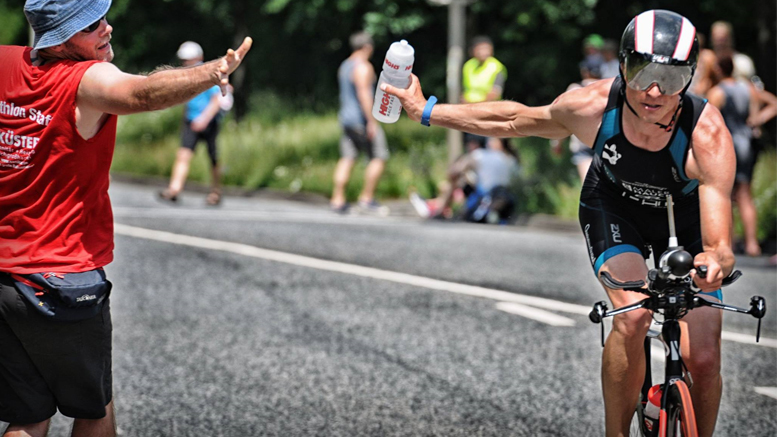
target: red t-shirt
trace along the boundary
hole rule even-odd
[[[113,260],[113,217],[108,194],[109,171],[114,149],[117,117],[112,114],[96,135],[87,141],[76,130],[75,115],[77,89],[86,70],[97,61],[79,62],[66,60],[39,67],[33,66],[30,59],[31,48],[0,45],[0,271],[21,274],[52,271],[65,273],[86,271],[106,265]]]

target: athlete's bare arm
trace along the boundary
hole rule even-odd
[[[777,96],[768,91],[762,89],[758,89],[751,84],[750,86],[752,94],[751,99],[751,109],[750,116],[747,123],[752,127],[758,127],[768,122],[777,116]]]
[[[110,63],[96,63],[87,70],[80,83],[77,96],[77,127],[83,136],[88,137],[88,132],[99,126],[104,114],[122,115],[157,110],[183,103],[214,85],[225,87],[228,83],[228,77],[239,65],[251,46],[252,42],[251,38],[246,38],[237,50],[229,49],[225,57],[194,67],[163,70],[147,76],[126,74]]]
[[[709,269],[707,279],[696,278],[696,283],[704,291],[714,291],[720,288],[723,278],[732,272],[735,262],[731,242],[732,211],[731,200],[731,193],[734,182],[736,161],[731,136],[718,109],[712,105],[706,105],[693,132],[690,151],[686,166],[686,172],[689,177],[699,180],[700,213],[702,238],[704,251],[696,256],[694,262],[696,266],[707,265]]]
[[[609,90],[610,80],[584,89],[569,91],[558,97],[552,104],[539,107],[531,107],[512,101],[487,102],[468,104],[439,104],[434,107],[430,122],[435,125],[491,137],[519,137],[536,136],[551,139],[559,139],[575,134],[584,141],[593,141],[607,100],[606,92],[602,93],[604,86]],[[415,75],[411,75],[411,85],[406,89],[401,89],[385,84],[384,91],[397,96],[411,119],[419,121],[426,103],[419,81]]]

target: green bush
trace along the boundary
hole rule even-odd
[[[302,111],[276,97],[267,94],[262,96],[262,111],[248,116],[239,123],[229,117],[224,121],[219,139],[220,162],[223,168],[223,184],[251,190],[266,188],[317,193],[328,197],[332,190],[332,175],[339,156],[339,141],[341,133],[335,113],[319,114]],[[376,194],[379,199],[404,198],[411,189],[428,198],[437,195],[437,183],[446,178],[447,152],[444,128],[427,128],[402,116],[399,122],[384,126],[391,154]],[[567,149],[560,155],[552,154],[547,140],[537,138],[511,139],[522,167],[521,176],[514,181],[513,188],[518,198],[518,210],[522,213],[548,213],[571,219],[577,217],[580,189],[580,183]],[[177,150],[180,146],[179,132],[183,110],[179,107],[162,111],[119,117],[117,143],[112,172],[144,176],[169,177]],[[759,214],[759,239],[776,239],[777,232],[777,153],[772,149],[762,154],[754,174],[753,191]],[[207,184],[211,175],[205,147],[199,147],[192,162],[188,180]],[[348,200],[356,200],[362,185],[366,161],[362,159],[355,166],[347,191]],[[737,233],[741,236],[741,224],[736,216]]]
[[[222,125],[222,131],[219,136],[219,157],[223,170],[223,183],[251,190],[265,188],[313,192],[328,196],[331,192],[334,167],[339,157],[339,142],[341,131],[335,114],[317,114],[294,111],[293,106],[271,95],[263,95],[262,113],[251,114],[239,123],[228,117]],[[427,128],[403,118],[399,123],[385,126],[391,154],[376,194],[381,198],[404,197],[411,187],[416,187],[424,195],[433,195],[434,181],[445,177],[445,131],[438,128]],[[120,117],[116,149],[112,171],[126,174],[169,177],[177,150],[180,145],[179,133],[182,111],[180,107],[157,112]],[[209,182],[210,172],[205,147],[199,147],[192,162],[188,180],[203,183]],[[348,197],[355,200],[362,184],[364,161],[356,164],[348,191]]]
[[[754,171],[752,183],[752,192],[754,200],[758,213],[758,237],[759,241],[769,240],[773,243],[777,238],[777,171],[777,154],[773,148],[760,154],[759,158]],[[735,235],[740,238],[743,234],[741,222],[738,212],[735,205]]]
[[[285,101],[271,94],[260,94],[252,99],[262,110],[249,115],[238,123],[229,116],[224,122],[219,137],[219,151],[224,184],[251,190],[269,188],[280,190],[303,191],[329,196],[333,188],[332,177],[339,154],[340,128],[334,113],[318,114],[301,110],[299,106]],[[375,195],[380,199],[404,198],[412,189],[428,199],[437,195],[437,184],[446,178],[448,160],[445,130],[437,127],[427,128],[403,116],[396,124],[383,125],[391,154]],[[519,212],[541,212],[576,217],[580,186],[568,155],[556,156],[550,153],[547,140],[533,139],[510,140],[518,152],[523,169],[522,175],[513,186],[519,196]],[[115,155],[111,171],[139,176],[169,177],[177,150],[180,146],[179,131],[181,126],[182,108],[178,107],[162,111],[120,117]],[[198,147],[192,161],[188,181],[208,183],[211,174],[205,147]],[[355,200],[361,190],[366,159],[362,159],[355,166],[346,193],[349,200]]]

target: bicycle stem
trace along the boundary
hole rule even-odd
[[[669,233],[669,243],[668,247],[670,248],[679,246],[678,240],[676,235],[676,231],[674,215],[673,208],[673,199],[671,194],[667,194],[667,209],[668,213]]]

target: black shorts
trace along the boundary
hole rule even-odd
[[[218,117],[214,117],[204,131],[198,132],[194,132],[190,126],[191,122],[186,121],[182,127],[181,134],[182,148],[185,148],[194,151],[199,140],[204,140],[207,145],[208,152],[212,165],[216,165],[218,161],[217,156],[217,146],[216,142],[219,131],[219,124]]]
[[[77,322],[55,322],[37,312],[16,290],[8,275],[0,273],[0,421],[21,424],[41,422],[53,416],[58,409],[63,415],[74,418],[97,419],[105,417],[105,406],[112,400],[112,326],[109,301],[105,301],[102,313],[89,319]]]
[[[621,200],[604,195],[584,195],[581,199],[579,214],[580,224],[587,242],[590,261],[597,276],[602,264],[616,255],[627,252],[640,253],[646,259],[650,256],[649,247],[653,250],[655,260],[665,251],[668,245],[669,230],[667,210],[663,208],[657,208],[630,204],[630,199]],[[700,217],[698,197],[695,193],[674,205],[676,230],[679,243],[693,256],[703,251],[701,236]]]

